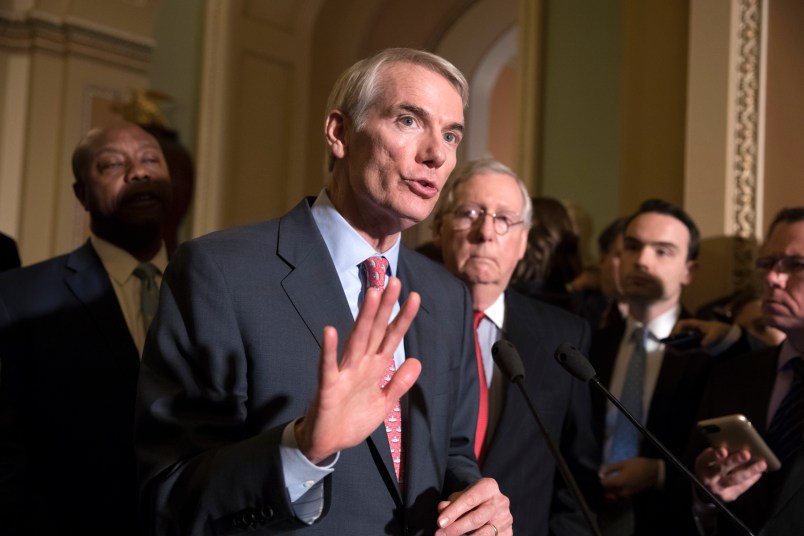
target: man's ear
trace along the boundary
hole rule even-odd
[[[73,182],[73,191],[77,199],[86,210],[88,209],[85,199],[85,187],[84,183],[80,181]]]
[[[528,245],[529,229],[523,229],[521,233],[520,241],[518,245],[519,249],[518,260],[522,260],[524,258]]]
[[[694,274],[697,270],[698,266],[698,262],[695,260],[686,261],[687,272],[685,276],[682,281],[682,285],[686,286],[690,284],[692,281]]]
[[[442,239],[441,226],[444,218],[434,218],[431,228],[432,234],[432,241],[435,246],[441,249],[441,243]]]
[[[347,147],[347,120],[343,113],[339,110],[332,110],[328,115],[325,122],[325,134],[328,145],[330,149],[330,153],[337,159],[342,159],[346,155]]]

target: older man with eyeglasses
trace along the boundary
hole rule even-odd
[[[717,361],[711,373],[700,411],[700,418],[717,417],[742,412],[752,423],[783,464],[781,470],[766,473],[767,465],[764,459],[753,459],[747,450],[729,451],[725,448],[707,448],[697,456],[695,467],[697,475],[750,528],[762,535],[786,536],[804,534],[804,394],[803,360],[804,352],[804,207],[782,209],[771,224],[755,266],[762,282],[762,309],[765,323],[786,333],[786,339],[781,345]],[[717,517],[713,507],[700,503],[696,507],[702,533],[722,535],[739,534],[731,522]]]
[[[574,535],[590,533],[579,509],[567,488],[556,477],[555,464],[521,394],[510,387],[492,361],[491,350],[493,343],[502,338],[512,341],[521,355],[526,373],[525,383],[547,428],[567,459],[582,487],[596,486],[595,460],[596,444],[591,431],[589,394],[585,386],[560,369],[551,356],[560,342],[571,342],[586,352],[590,332],[584,321],[562,310],[526,297],[507,287],[515,267],[524,254],[531,220],[531,203],[526,187],[509,168],[493,160],[471,161],[451,177],[437,207],[434,223],[434,243],[441,248],[446,268],[469,286],[473,302],[481,402],[476,433],[475,451],[484,476],[493,476],[510,500],[516,535]]]

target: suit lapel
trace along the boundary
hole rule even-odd
[[[290,265],[290,271],[282,282],[282,287],[320,347],[324,326],[334,326],[338,332],[338,355],[341,356],[343,345],[354,323],[351,312],[329,252],[309,209],[311,199],[303,201],[285,216],[280,219],[278,241],[278,255]],[[403,504],[398,489],[384,424],[381,424],[366,440],[378,470],[396,504]],[[413,355],[410,351],[418,346],[417,337],[409,332],[405,340],[406,354]],[[403,299],[409,293],[403,280]],[[408,461],[413,457],[408,452]],[[400,253],[400,266],[403,257]],[[409,427],[403,433],[408,433]],[[406,438],[406,445],[410,443]]]
[[[794,459],[777,498],[773,505],[773,511],[769,519],[773,518],[775,514],[786,506],[794,496],[800,492],[804,486],[804,449]],[[762,383],[763,393],[758,393],[757,400],[770,400],[772,388],[776,378],[779,355],[781,351],[781,346],[770,348],[760,356],[756,357],[763,366],[763,376],[768,379]],[[767,404],[762,404],[763,410],[760,432],[764,435],[770,423],[767,423]]]
[[[603,385],[610,387],[613,370],[619,350],[620,343],[624,334],[626,325],[625,319],[622,320],[596,333],[593,337],[593,346],[590,352],[590,358],[596,370],[596,375]]]
[[[434,401],[428,398],[436,391],[435,386],[438,377],[435,357],[424,352],[428,340],[434,340],[438,337],[437,328],[432,319],[429,304],[438,298],[427,281],[423,281],[408,263],[408,252],[402,246],[399,257],[398,276],[402,283],[401,304],[414,289],[421,297],[421,306],[404,339],[406,357],[415,357],[421,362],[422,371],[417,381],[403,399],[403,414],[405,418],[403,434],[406,451],[406,495],[413,497],[423,488],[422,468],[417,465],[431,458],[427,451],[430,447],[430,434],[432,416],[426,413],[425,408],[433,408]],[[379,445],[388,443],[383,429],[380,433],[376,433],[371,437]],[[386,469],[393,473],[393,468],[390,462],[390,455],[386,455]]]
[[[112,351],[112,355],[117,355],[138,360],[137,350],[127,326],[120,306],[108,275],[91,245],[87,241],[85,245],[71,253],[67,258],[66,267],[69,273],[65,277],[65,283],[78,300],[86,309],[104,339]]]
[[[282,282],[282,287],[320,347],[321,346],[324,327],[330,325],[338,330],[338,351],[340,355],[344,341],[354,322],[335,268],[328,250],[318,230],[309,207],[309,200],[303,200],[290,212],[279,220],[278,253],[290,266],[291,270]]]
[[[759,355],[751,354],[756,362],[749,367],[752,372],[746,379],[747,384],[745,389],[749,390],[753,386],[756,390],[756,395],[749,401],[751,413],[747,416],[762,435],[766,433],[768,425],[767,418],[768,406],[767,402],[771,397],[776,375],[780,347],[766,349]]]
[[[799,452],[794,461],[789,473],[786,478],[778,497],[773,506],[773,511],[769,519],[772,519],[776,513],[783,509],[796,495],[801,493],[804,486],[804,452]]]
[[[507,308],[506,317],[506,337],[522,352],[526,351],[530,354],[542,354],[551,355],[552,349],[544,348],[544,341],[551,339],[544,331],[544,323],[537,321],[520,300],[522,299],[509,291],[506,295]],[[523,363],[527,363],[526,381],[530,386],[531,392],[540,392],[539,387],[545,376],[544,369],[547,365],[548,359],[523,359]],[[521,321],[521,319],[530,319],[531,321]]]

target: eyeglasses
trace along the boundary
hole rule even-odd
[[[756,259],[755,264],[757,270],[761,272],[766,272],[775,271],[784,274],[798,274],[804,272],[804,257],[798,256],[782,256],[780,257],[761,257]]]
[[[522,220],[515,221],[515,215],[504,213],[500,214],[487,212],[485,209],[464,207],[457,209],[452,213],[453,217],[453,230],[458,231],[465,231],[470,229],[479,221],[484,221],[486,216],[490,216],[493,221],[493,228],[498,235],[504,235],[509,231],[512,226],[523,224]]]

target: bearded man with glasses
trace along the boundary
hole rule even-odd
[[[556,477],[555,463],[535,422],[529,416],[525,400],[504,378],[492,361],[491,350],[493,343],[502,338],[511,341],[519,351],[524,365],[526,389],[535,396],[535,403],[545,425],[563,453],[586,495],[593,496],[588,487],[596,485],[595,456],[597,448],[592,432],[589,393],[586,386],[563,371],[551,356],[560,342],[570,342],[586,353],[590,331],[583,320],[562,310],[524,296],[508,287],[515,267],[524,254],[531,221],[531,200],[525,186],[509,168],[493,160],[471,161],[449,179],[437,208],[433,227],[435,244],[440,247],[446,268],[469,286],[473,302],[481,405],[475,439],[475,450],[483,475],[496,478],[502,492],[509,497],[516,535],[578,535],[590,533],[579,508],[561,479]]]

